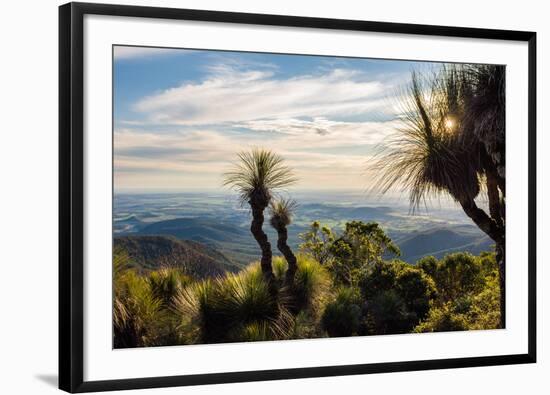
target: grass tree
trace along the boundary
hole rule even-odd
[[[450,195],[462,208],[466,215],[495,242],[500,271],[501,307],[501,326],[504,327],[505,286],[504,281],[504,152],[503,144],[504,126],[503,120],[504,112],[502,93],[503,72],[499,66],[455,66],[444,68],[430,80],[425,80],[413,73],[411,84],[403,100],[403,125],[375,165],[380,172],[375,187],[385,193],[394,186],[409,190],[411,207],[416,208],[425,202],[428,197],[442,193]],[[477,205],[476,199],[482,190],[487,190],[489,213]]]
[[[287,243],[288,235],[287,226],[291,224],[293,213],[296,207],[296,203],[295,200],[282,198],[276,201],[272,201],[270,207],[271,217],[270,222],[272,226],[277,232],[278,236],[277,247],[279,251],[283,254],[288,264],[288,268],[285,275],[285,284],[290,287],[292,287],[294,283],[294,279],[297,269],[297,259],[293,252]]]
[[[232,187],[239,193],[242,204],[248,203],[251,209],[252,217],[250,230],[261,250],[261,267],[264,278],[271,283],[274,277],[272,267],[272,256],[271,245],[266,234],[263,230],[264,212],[271,201],[274,190],[286,187],[294,183],[296,179],[291,169],[285,165],[282,157],[269,150],[256,148],[249,151],[238,153],[238,160],[230,171],[225,173],[224,185]]]
[[[462,69],[462,77],[469,89],[465,94],[464,104],[465,108],[461,130],[462,143],[467,145],[469,150],[479,155],[478,170],[484,174],[488,201],[489,214],[495,225],[496,237],[492,237],[496,244],[496,257],[499,268],[499,275],[501,310],[501,325],[504,326],[505,318],[505,239],[505,105],[505,66],[485,65],[472,66]]]

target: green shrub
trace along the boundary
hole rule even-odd
[[[380,262],[367,271],[360,282],[360,289],[366,301],[366,311],[369,333],[376,334],[405,333],[411,330],[429,313],[430,303],[436,296],[435,286],[432,279],[421,270],[404,262],[396,261],[389,262]]]
[[[500,297],[498,273],[494,273],[494,275],[486,277],[486,284],[482,291],[475,295],[471,299],[471,306],[468,312],[469,327],[474,330],[489,329],[496,329],[500,328]]]
[[[435,281],[440,296],[444,302],[457,299],[459,297],[480,291],[484,285],[484,278],[481,266],[474,256],[468,253],[460,253],[448,254],[438,262],[436,273],[432,276]]]
[[[460,313],[455,310],[455,306],[451,303],[447,303],[440,307],[435,307],[430,310],[428,317],[413,330],[418,333],[423,332],[434,332],[457,331],[469,330],[469,324],[466,315]]]
[[[435,280],[438,290],[438,296],[434,303],[429,315],[414,331],[420,332],[485,329],[495,329],[500,327],[500,300],[498,276],[498,269],[495,258],[494,253],[481,253],[477,258],[467,253],[456,253],[445,256],[442,260],[438,261],[431,257],[419,260],[416,264]]]
[[[422,270],[427,274],[433,278],[435,277],[438,269],[438,265],[439,263],[437,259],[433,256],[426,256],[419,259],[416,263],[416,267]]]
[[[378,223],[372,222],[353,221],[347,222],[343,233],[339,236],[328,227],[321,227],[320,223],[316,221],[311,226],[310,231],[304,233],[299,236],[305,242],[300,245],[300,250],[318,261],[330,271],[335,285],[355,286],[360,275],[366,268],[390,256],[400,256],[400,251],[397,245],[387,236]]]
[[[494,252],[481,252],[479,256],[476,258],[483,274],[483,275],[488,276],[498,276],[498,266]]]
[[[328,264],[332,258],[331,255],[330,248],[336,237],[333,231],[328,226],[321,226],[320,221],[314,221],[310,226],[309,231],[300,234],[299,236],[303,243],[301,243],[299,247],[301,252],[312,257],[322,265]]]

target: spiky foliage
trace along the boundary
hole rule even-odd
[[[463,139],[466,144],[477,141],[482,142],[491,158],[497,166],[499,176],[505,178],[505,159],[504,150],[505,128],[505,67],[497,65],[477,65],[475,66],[463,66],[462,71],[462,76],[465,80],[465,84],[471,87],[471,92],[466,96],[462,132]]]
[[[322,326],[327,332],[330,337],[339,337],[350,336],[359,334],[362,316],[361,306],[362,302],[360,293],[356,288],[342,287],[336,291],[335,298],[328,303],[323,313],[321,321]]]
[[[265,322],[253,322],[239,329],[238,334],[239,341],[260,341],[273,340],[275,339],[272,335],[269,325]]]
[[[123,287],[123,276],[129,265],[129,259],[127,254],[121,250],[116,250],[113,255],[113,286],[114,290],[113,301],[113,315],[114,339],[115,347],[119,344],[131,343],[132,341],[129,336],[123,336],[127,338],[124,342],[121,338],[130,328],[129,322],[130,320],[130,314],[125,305],[125,298],[126,296]]]
[[[403,125],[389,142],[389,148],[381,152],[373,167],[379,171],[375,188],[384,193],[394,186],[408,191],[412,209],[418,208],[429,196],[447,192],[457,201],[471,200],[477,196],[480,191],[476,164],[472,160],[471,153],[459,141],[456,132],[460,127],[464,106],[460,95],[464,88],[457,70],[444,70],[445,76],[428,82],[413,72],[411,84],[403,100]]]
[[[273,258],[273,263],[272,261],[273,267],[274,275],[279,285],[283,285],[284,277],[288,267],[286,260],[279,256],[277,256]]]
[[[331,284],[330,274],[320,263],[310,256],[301,254],[297,256],[297,270],[295,274],[295,279],[292,287],[285,290],[290,297],[284,302],[295,315],[305,310],[314,315],[318,314],[321,308],[328,298]],[[275,257],[273,263],[276,279],[279,284],[283,284],[288,265],[286,261],[280,257]]]
[[[192,333],[196,342],[205,343],[230,342],[235,341],[277,339],[285,339],[290,337],[293,324],[292,316],[285,307],[283,298],[280,294],[275,298],[270,291],[270,286],[265,280],[258,264],[256,264],[237,274],[206,281],[183,289],[175,299],[175,309],[182,317],[180,328],[188,333]]]
[[[271,215],[270,222],[274,229],[280,229],[286,227],[291,224],[295,209],[297,208],[297,203],[292,199],[286,198],[282,198],[271,202],[270,207],[270,213]]]
[[[170,307],[173,298],[183,286],[189,284],[192,280],[191,278],[183,273],[181,269],[175,268],[162,268],[158,270],[150,272],[147,278],[153,294],[154,296],[162,301],[164,307]]]
[[[188,343],[197,343],[208,342],[210,338],[215,338],[216,328],[211,328],[213,312],[212,304],[215,299],[215,287],[212,280],[207,279],[202,281],[193,283],[179,290],[173,299],[173,311],[179,318],[179,324],[177,328],[180,336],[186,339]]]
[[[266,207],[271,199],[273,190],[286,187],[291,185],[297,181],[291,168],[285,165],[282,157],[270,150],[256,148],[249,151],[238,153],[238,160],[232,169],[224,174],[224,185],[229,186],[236,190],[239,194],[242,203],[253,201],[263,203]]]
[[[113,324],[115,328],[124,328],[129,318],[129,314],[124,304],[122,291],[121,287],[123,274],[129,268],[129,257],[123,250],[115,250],[113,256],[113,286],[114,290],[113,301]]]
[[[168,269],[150,273],[141,274],[131,267],[130,259],[124,250],[118,248],[113,255],[113,286],[114,290],[113,307],[114,348],[140,347],[181,344],[186,342],[178,337],[174,327],[176,322],[169,310],[171,299],[186,277],[176,270]]]
[[[159,345],[159,339],[163,333],[161,326],[164,318],[161,311],[162,301],[154,296],[145,277],[139,275],[133,270],[128,270],[115,279],[114,320],[114,338],[115,348],[151,346]]]
[[[300,309],[306,309],[318,313],[321,307],[326,300],[328,291],[330,286],[330,276],[327,270],[316,261],[310,257],[306,256],[298,255],[297,260],[298,269],[296,273],[294,288],[294,304]]]

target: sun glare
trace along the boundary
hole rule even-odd
[[[455,121],[451,118],[446,118],[444,122],[445,127],[448,129],[452,130],[454,129],[456,125]]]

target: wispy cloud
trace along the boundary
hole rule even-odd
[[[256,147],[271,149],[283,156],[289,165],[295,169],[299,179],[301,188],[318,188],[323,185],[327,188],[366,188],[369,180],[364,178],[364,166],[374,153],[375,149],[393,129],[392,122],[381,122],[351,123],[339,122],[325,126],[329,131],[327,135],[318,135],[315,126],[311,126],[311,133],[307,132],[309,126],[302,127],[303,133],[289,134],[270,134],[266,136],[266,132],[252,130],[232,134],[212,129],[182,130],[166,133],[144,132],[140,130],[124,129],[115,131],[115,169],[119,176],[119,184],[133,183],[137,173],[147,173],[151,179],[154,172],[157,178],[164,179],[167,186],[175,182],[182,187],[192,179],[212,187],[220,187],[222,182],[222,174],[236,158],[236,153]]]
[[[384,111],[384,98],[391,88],[387,84],[368,79],[367,75],[353,70],[337,69],[324,74],[295,76],[284,79],[277,78],[276,74],[270,69],[244,70],[226,65],[215,65],[210,68],[211,73],[203,81],[186,83],[139,100],[135,106],[135,110],[147,114],[151,122],[161,122],[184,125],[194,125],[231,122],[238,122],[267,119],[311,117],[350,116]]]
[[[237,152],[260,146],[278,152],[296,171],[300,188],[326,188],[367,189],[370,178],[365,176],[365,164],[373,155],[376,147],[384,144],[388,137],[400,124],[396,108],[392,105],[391,96],[396,91],[395,80],[384,78],[367,70],[319,67],[298,74],[264,61],[243,61],[230,57],[209,55],[210,63],[204,62],[201,77],[138,99],[133,106],[139,119],[117,120],[118,128],[115,132],[115,182],[118,187],[146,186],[153,187],[221,187],[223,173],[235,158]]]

